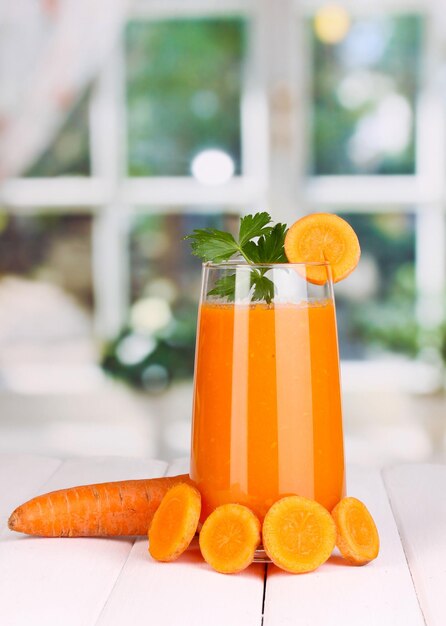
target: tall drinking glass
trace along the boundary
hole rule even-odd
[[[203,264],[201,301],[199,311],[195,367],[191,463],[191,476],[201,491],[203,503],[203,520],[216,506],[235,501],[249,507],[262,519],[271,505],[284,495],[299,494],[316,500],[330,511],[345,494],[345,477],[338,348],[334,298],[329,264],[294,264],[254,265],[229,262],[221,264]]]

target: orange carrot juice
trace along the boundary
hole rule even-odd
[[[310,302],[274,304],[258,303],[243,304],[203,302],[199,312],[195,378],[191,464],[191,476],[197,483],[203,498],[203,519],[218,505],[229,502],[237,502],[247,505],[262,519],[273,502],[286,494],[297,494],[316,499],[330,511],[344,495],[345,484],[338,349],[334,303],[331,299]]]

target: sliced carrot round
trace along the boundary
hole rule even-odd
[[[360,245],[355,231],[345,220],[334,214],[324,213],[314,213],[301,218],[290,227],[286,235],[284,246],[286,255],[290,263],[315,263],[315,265],[308,265],[306,269],[306,276],[309,281],[318,284],[324,284],[327,279],[327,271],[325,266],[316,264],[326,262],[330,263],[333,281],[337,282],[347,277],[357,266],[360,256]]]
[[[202,555],[206,562],[218,572],[227,574],[240,572],[251,564],[254,558],[255,551],[260,542],[260,522],[253,512],[245,506],[238,504],[225,504],[216,508],[208,517],[204,523],[199,536],[199,543]]]
[[[335,546],[336,530],[334,522],[328,511],[319,503],[300,496],[289,496],[283,498],[272,505],[265,517],[262,530],[263,540],[263,546],[268,556],[277,566],[291,573],[302,573],[314,570],[325,562],[330,556]]]
[[[356,498],[350,497],[346,497],[341,500],[332,511],[332,515],[336,525],[337,531],[337,538],[336,543],[343,557],[352,564],[357,565],[363,565],[376,558],[379,552],[379,535],[374,521],[370,513],[364,504]]]
[[[188,484],[184,483],[173,487],[166,493],[154,515],[148,532],[149,544],[149,551],[152,557],[159,561],[172,561],[179,557],[188,547],[196,532],[201,512],[201,496],[197,489]]]

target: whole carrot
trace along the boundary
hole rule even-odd
[[[35,497],[15,509],[9,518],[8,525],[11,530],[28,534],[48,537],[115,536],[146,535],[153,516],[163,497],[170,488],[177,484],[191,481],[188,475],[179,476],[103,483],[81,486],[55,491]]]

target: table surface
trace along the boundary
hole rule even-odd
[[[155,563],[148,555],[146,538],[106,539],[102,538],[52,539],[33,538],[9,532],[6,525],[8,514],[20,503],[40,493],[84,483],[179,474],[188,469],[184,458],[169,465],[163,461],[114,457],[64,460],[26,455],[0,455],[0,624],[7,626],[59,626],[145,624],[160,626],[265,626],[312,625],[410,626],[446,624],[446,465],[403,465],[382,470],[351,466],[348,471],[348,493],[364,500],[375,518],[381,536],[381,550],[378,559],[367,566],[358,568],[346,565],[336,554],[315,572],[303,575],[289,575],[273,565],[255,564],[239,575],[227,576],[214,572],[202,560],[197,549],[191,549],[173,564]]]

